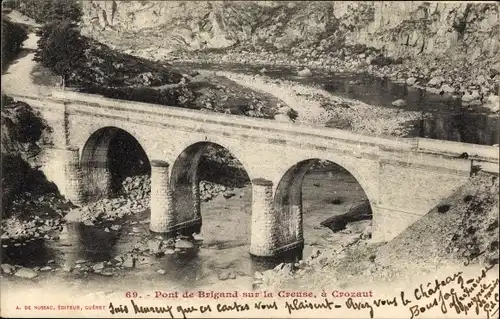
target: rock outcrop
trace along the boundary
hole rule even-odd
[[[389,56],[404,57],[419,55],[445,55],[452,59],[464,59],[473,63],[479,56],[498,62],[492,66],[500,71],[499,50],[500,46],[499,5],[495,3],[461,3],[399,2],[349,2],[231,1],[166,1],[84,1],[83,6],[84,15],[83,24],[86,33],[98,38],[119,40],[116,45],[131,45],[149,49],[160,48],[166,54],[180,48],[191,50],[207,48],[225,48],[235,45],[270,46],[279,49],[288,49],[292,47],[306,48],[313,45],[317,52],[340,43],[350,45],[361,44],[381,50]]]
[[[82,33],[132,55],[159,61],[180,59],[184,61],[199,61],[210,64],[231,63],[244,64],[291,65],[300,68],[322,68],[337,72],[365,72],[425,89],[437,94],[447,94],[457,97],[465,96],[463,106],[483,106],[494,112],[498,111],[497,97],[499,93],[500,63],[500,40],[499,7],[497,3],[392,2],[386,1],[379,2],[259,1],[165,1],[84,1],[83,7]]]

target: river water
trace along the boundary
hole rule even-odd
[[[213,200],[203,203],[201,208],[203,220],[201,235],[203,239],[197,250],[188,254],[177,253],[160,257],[143,255],[139,257],[134,268],[116,271],[109,277],[83,271],[84,265],[91,266],[98,262],[111,260],[115,257],[133,253],[135,246],[149,236],[149,210],[128,217],[121,221],[122,229],[118,232],[108,232],[104,229],[112,225],[87,226],[80,224],[66,224],[57,241],[36,241],[26,246],[4,248],[3,263],[17,264],[30,267],[50,265],[58,271],[41,272],[38,281],[43,283],[70,282],[103,290],[120,283],[126,286],[167,286],[171,289],[193,289],[205,287],[212,287],[222,284],[224,288],[233,287],[247,287],[251,289],[255,271],[262,271],[274,267],[283,260],[262,261],[251,258],[249,254],[251,217],[251,185],[243,187],[235,190],[236,196],[227,199],[220,195]],[[345,213],[352,207],[363,202],[366,198],[364,192],[352,175],[344,171],[332,173],[317,171],[306,175],[303,185],[304,233],[305,245],[303,254],[306,258],[315,249],[322,249],[334,243],[338,237],[330,229],[320,226],[321,222],[329,217]],[[368,224],[369,220],[353,223],[360,231]],[[71,273],[63,271],[64,265],[71,265],[76,268]],[[157,270],[165,270],[165,274],[160,274]],[[334,205],[334,199],[341,200]]]

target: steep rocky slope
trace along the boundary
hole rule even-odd
[[[164,39],[166,43],[172,45],[168,38],[176,38],[179,43],[193,49],[202,48],[219,48],[249,41],[253,43],[267,43],[276,47],[287,47],[299,40],[304,45],[325,39],[344,40],[350,44],[360,43],[380,49],[384,47],[390,52],[401,55],[428,54],[444,53],[451,49],[462,49],[474,59],[481,53],[491,57],[498,54],[499,39],[492,36],[499,33],[498,14],[498,4],[402,2],[304,2],[274,1],[262,2],[228,1],[212,2],[204,1],[196,2],[168,1],[84,1],[83,5],[84,11],[84,22],[92,32],[108,32],[133,33],[139,31],[165,31],[157,36]]]
[[[303,66],[327,69],[334,72],[366,72],[438,93],[461,97],[464,105],[487,107],[497,113],[500,71],[500,31],[498,3],[379,2],[249,1],[196,1],[82,1],[83,9],[82,29],[85,34],[131,54],[155,60],[171,60],[194,61],[213,64],[230,63]]]
[[[168,50],[180,49],[224,48],[238,44],[250,44],[254,46],[269,46],[279,49],[288,49],[293,46],[305,48],[314,45],[317,50],[332,48],[339,44],[362,44],[383,50],[390,56],[403,57],[414,57],[420,55],[445,56],[449,59],[465,59],[475,64],[480,56],[497,62],[492,66],[500,71],[499,52],[500,44],[499,7],[498,3],[377,2],[354,2],[226,1],[213,2],[203,1],[192,2],[172,1],[83,1],[85,31],[97,38],[104,38],[122,45],[132,44],[145,47],[156,46]]]

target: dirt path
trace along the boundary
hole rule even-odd
[[[2,75],[2,91],[6,94],[31,94],[42,94],[49,91],[49,87],[41,86],[34,84],[31,74],[37,63],[33,60],[35,54],[34,52],[37,48],[37,44],[39,37],[33,32],[28,34],[28,39],[24,41],[22,50],[17,59],[15,59]],[[7,16],[14,22],[19,23],[35,27],[38,26],[35,22],[23,16],[18,12],[13,11]]]
[[[325,109],[321,107],[320,103],[314,100],[302,97],[300,95],[310,91],[307,87],[299,85],[287,86],[281,80],[279,83],[275,83],[270,79],[257,75],[253,76],[224,71],[219,71],[215,74],[223,76],[241,85],[248,87],[252,89],[270,94],[280,99],[296,111],[298,112],[297,122],[325,124],[328,118],[328,115]]]

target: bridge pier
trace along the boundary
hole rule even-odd
[[[80,205],[83,201],[83,189],[82,184],[83,174],[80,167],[79,153],[78,149],[72,149],[70,148],[65,150],[61,150],[61,156],[63,159],[64,167],[64,171],[66,182],[65,194],[66,198],[70,200],[73,204]]]
[[[172,203],[172,194],[170,189],[169,172],[169,165],[167,162],[154,160],[151,163],[151,195],[150,206],[151,210],[150,227],[150,231],[158,233],[169,233],[175,223],[175,218]]]
[[[54,183],[57,187],[59,192],[74,204],[78,205],[83,202],[83,176],[80,165],[78,149],[64,148],[48,148],[43,153],[41,161],[42,163],[41,168],[45,175],[48,181]]]
[[[254,179],[252,182],[252,216],[251,233],[250,254],[259,257],[273,257],[278,243],[279,225],[273,210],[273,184],[271,181],[264,179]]]
[[[284,224],[288,223],[288,220],[283,220],[283,215],[276,211],[274,205],[273,182],[265,179],[254,179],[252,182],[252,214],[251,235],[250,254],[255,257],[278,257],[282,256],[288,258],[293,256],[301,260],[304,244],[302,234],[302,217],[297,217],[296,235],[288,234],[283,228]],[[295,207],[293,212],[301,214],[300,207]]]

